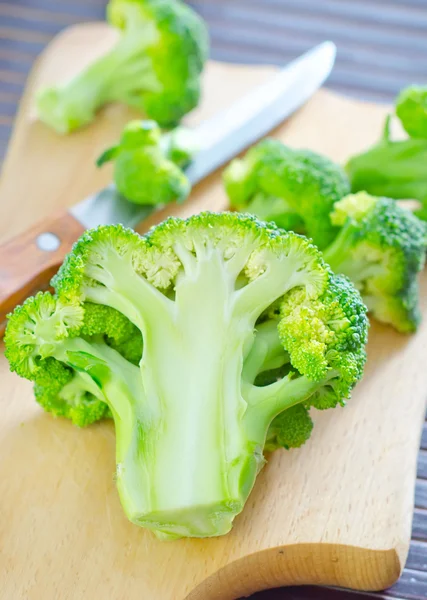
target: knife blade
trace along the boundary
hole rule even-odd
[[[335,60],[336,48],[332,42],[324,42],[289,64],[270,79],[236,102],[224,111],[201,124],[195,131],[200,150],[186,172],[193,186],[270,131],[306,102],[327,78],[332,69]],[[105,224],[121,223],[133,228],[157,208],[150,206],[141,206],[128,202],[116,189],[114,185],[110,185],[102,190],[52,218],[36,225],[0,246],[0,337],[4,332],[6,316],[17,304],[36,291],[47,288],[50,279],[56,271],[75,241],[86,229]]]

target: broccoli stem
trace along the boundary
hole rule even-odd
[[[261,389],[242,381],[243,364],[253,345],[255,324],[261,312],[305,276],[296,270],[293,259],[282,261],[272,258],[266,268],[261,255],[255,266],[265,273],[237,290],[236,282],[251,248],[240,248],[227,261],[220,250],[195,242],[195,255],[179,243],[175,249],[185,269],[176,279],[174,300],[169,299],[143,277],[136,274],[130,261],[126,262],[114,251],[106,248],[87,269],[87,275],[101,284],[88,287],[85,292],[87,300],[108,305],[120,311],[141,329],[144,341],[139,369],[103,343],[73,339],[62,342],[58,358],[92,379],[102,392],[113,414],[117,430],[117,485],[126,514],[131,521],[166,535],[201,537],[224,534],[230,530],[234,518],[242,509],[263,463],[263,449],[270,421],[282,410],[304,399],[322,384],[307,381],[304,377],[284,380]],[[257,360],[261,369],[279,357],[282,363],[288,360],[271,323],[258,326],[258,343],[251,360]],[[273,347],[266,351],[259,350],[262,341],[273,340]],[[288,282],[283,277],[283,272],[289,273]]]
[[[158,34],[152,24],[147,24],[144,31],[131,27],[120,39],[112,50],[95,61],[70,81],[58,89],[50,88],[43,90],[37,99],[37,105],[40,118],[46,123],[61,133],[67,133],[91,122],[99,108],[107,103],[117,101],[127,97],[128,104],[134,104],[135,81],[138,81],[138,91],[159,91],[159,83],[154,73],[151,59],[146,55],[147,48],[155,39]]]
[[[325,382],[318,382],[310,381],[306,376],[299,376],[293,380],[291,374],[282,379],[267,386],[260,387],[244,385],[244,395],[248,400],[250,408],[247,412],[246,419],[246,427],[248,432],[251,437],[257,437],[268,428],[273,419],[278,415],[289,408],[306,400],[315,392],[323,386]]]
[[[245,360],[243,370],[243,379],[249,383],[253,384],[259,374],[263,372],[278,368],[289,362],[289,355],[284,349],[278,333],[276,320],[269,320],[259,325],[257,325],[255,339],[249,354]]]
[[[305,275],[304,271],[295,269],[295,265],[291,259],[286,262],[271,258],[266,266],[259,264],[258,267],[262,272],[255,280],[235,292],[234,312],[237,319],[241,315],[250,314],[254,322],[259,315],[271,305],[275,300],[283,295],[292,288],[305,283]]]
[[[380,275],[384,272],[384,266],[381,261],[381,257],[369,252],[369,246],[362,246],[358,254],[352,253],[352,248],[356,242],[356,238],[360,235],[360,227],[349,217],[334,241],[324,252],[324,259],[329,264],[333,271],[344,274],[349,277],[356,287],[364,292],[364,300],[369,309],[372,310],[371,298],[364,289],[365,281],[370,278]]]
[[[241,511],[262,462],[262,448],[266,432],[257,440],[248,440],[243,425],[245,403],[240,391],[244,340],[252,335],[254,324],[251,318],[237,320],[233,318],[234,281],[237,264],[227,265],[217,254],[186,268],[194,273],[177,281],[175,303],[169,300],[141,277],[128,275],[122,261],[118,264],[114,255],[106,252],[102,267],[98,266],[90,271],[101,282],[110,283],[114,271],[115,289],[98,286],[87,289],[92,301],[100,300],[120,309],[139,325],[144,334],[144,349],[139,369],[129,364],[112,349],[79,340],[65,341],[60,358],[65,359],[76,369],[80,369],[99,382],[114,417],[121,446],[117,448],[117,484],[123,505],[130,520],[168,535],[210,536],[228,532],[235,515]],[[260,447],[254,458],[254,446]],[[148,498],[146,490],[155,490]]]
[[[427,144],[425,139],[418,139],[410,138],[406,140],[389,141],[387,131],[385,130],[384,138],[376,145],[364,152],[351,158],[345,167],[350,180],[353,193],[364,190],[375,196],[383,196],[401,200],[410,199],[419,201],[425,205],[427,201],[427,186],[425,174],[425,166],[427,158]],[[422,218],[426,211],[424,209],[415,213]]]
[[[349,251],[354,243],[356,238],[359,233],[359,227],[352,219],[348,219],[340,230],[337,236],[330,246],[323,251],[324,260],[327,262],[334,271],[338,272],[343,262],[347,259]]]

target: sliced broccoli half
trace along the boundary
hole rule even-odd
[[[224,184],[232,207],[238,210],[252,213],[262,220],[275,222],[279,227],[307,234],[322,249],[331,243],[337,232],[329,218],[334,203],[349,193],[350,189],[348,181],[341,167],[327,158],[308,150],[294,149],[286,146],[278,140],[265,139],[249,150],[243,159],[237,159],[231,162],[224,173]]]
[[[98,159],[97,165],[101,166],[108,161],[114,161],[114,178],[115,184],[120,193],[128,200],[137,204],[152,205],[165,204],[175,201],[179,202],[186,199],[191,189],[191,185],[182,168],[187,165],[191,158],[194,148],[191,144],[190,132],[179,128],[162,136],[159,126],[153,121],[131,121],[124,129],[119,144],[106,150]]]
[[[324,253],[324,257],[334,271],[347,274],[359,289],[368,308],[378,320],[393,325],[399,332],[415,332],[421,318],[418,303],[419,292],[417,277],[424,265],[427,245],[426,225],[408,210],[400,206],[392,199],[375,197],[363,192],[348,196],[336,203],[331,218],[333,224],[341,228],[337,237],[333,243]]]
[[[120,30],[121,35],[113,49],[90,65],[70,81],[62,86],[45,88],[38,93],[37,108],[40,119],[59,133],[67,133],[90,123],[100,107],[112,102],[120,102],[136,108],[165,127],[171,127],[177,124],[183,116],[197,105],[200,97],[200,78],[208,53],[208,35],[204,22],[192,9],[179,0],[110,0],[107,9],[107,15],[111,24]]]
[[[420,218],[427,221],[427,174],[426,170],[427,158],[427,86],[411,86],[402,90],[396,101],[395,111],[398,118],[409,136],[405,139],[392,139],[391,132],[391,115],[387,117],[381,139],[375,144],[362,153],[352,156],[347,163],[346,169],[351,185],[352,192],[365,191],[376,196],[383,196],[401,200],[418,200],[422,206],[414,213]]]
[[[112,415],[116,429],[117,485],[124,510],[130,521],[153,530],[161,538],[220,536],[228,532],[236,515],[241,512],[264,461],[264,448],[298,447],[308,439],[311,427],[307,412],[310,407],[325,409],[344,404],[363,371],[367,330],[366,309],[359,294],[346,277],[332,275],[317,248],[302,236],[277,230],[247,215],[204,213],[185,220],[170,218],[143,237],[121,226],[103,226],[85,233],[71,251],[53,282],[56,294],[40,293],[17,308],[10,317],[5,338],[7,357],[14,372],[35,382],[37,401],[54,415],[67,417],[80,426]]]

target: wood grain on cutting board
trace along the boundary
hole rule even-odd
[[[0,361],[0,401],[2,405],[0,437],[0,599],[32,600],[105,598],[109,600],[231,600],[259,589],[290,584],[327,584],[374,590],[384,588],[396,580],[403,566],[409,545],[417,452],[427,389],[427,370],[424,366],[427,341],[427,319],[415,336],[405,337],[378,323],[371,326],[367,372],[347,408],[315,414],[315,430],[307,446],[297,451],[276,451],[261,474],[247,504],[230,534],[218,539],[160,542],[149,532],[130,524],[122,513],[114,483],[114,433],[112,423],[102,423],[83,430],[44,414],[32,399],[31,384],[9,373],[3,356]],[[62,80],[111,43],[114,35],[102,24],[75,27],[59,37],[41,58],[24,97],[0,185],[0,235],[4,240],[61,206],[71,205],[109,181],[110,169],[96,170],[92,162],[117,136],[130,114],[124,107],[111,106],[104,110],[92,127],[62,139],[36,121],[32,107],[34,90],[42,83]],[[341,161],[377,138],[386,108],[358,103],[322,91],[273,135],[292,145],[310,147]],[[193,123],[213,114],[271,75],[272,68],[210,64],[206,73],[204,105],[188,120]],[[199,186],[185,205],[167,210],[184,216],[203,209],[219,210],[227,207],[218,173]],[[427,317],[427,277],[422,274],[422,310]]]

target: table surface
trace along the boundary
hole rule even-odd
[[[212,43],[212,58],[219,60],[246,63],[285,64],[323,39],[332,39],[338,46],[337,63],[326,87],[358,98],[386,102],[392,100],[401,87],[413,82],[427,83],[427,63],[425,59],[427,48],[427,0],[275,0],[196,0],[190,3],[210,24]],[[0,160],[4,156],[18,102],[33,61],[50,39],[63,28],[78,22],[103,19],[106,0],[0,0]],[[424,426],[419,457],[412,539],[408,561],[402,577],[394,587],[381,594],[360,594],[355,592],[311,587],[274,590],[253,595],[253,600],[425,600],[427,596],[427,422]]]

